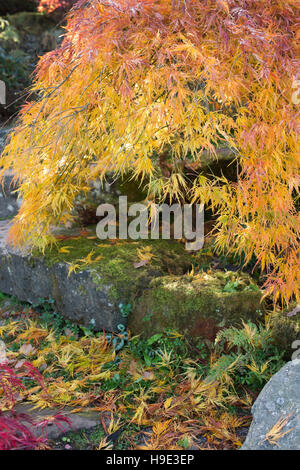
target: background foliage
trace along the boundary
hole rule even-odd
[[[42,12],[46,12],[48,14],[55,12],[65,12],[75,4],[77,0],[39,0],[38,9],[38,11]]]

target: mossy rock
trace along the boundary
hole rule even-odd
[[[103,241],[96,238],[91,230],[91,237],[77,237],[74,231],[73,238],[60,241],[58,245],[47,249],[44,256],[47,263],[51,265],[61,262],[66,262],[74,265],[78,264],[80,270],[89,270],[100,290],[103,285],[111,285],[109,296],[112,301],[119,302],[132,302],[141,295],[144,289],[148,288],[152,278],[163,276],[169,273],[182,275],[191,269],[193,257],[185,251],[184,246],[176,241],[160,240],[143,240],[133,241],[129,240]],[[134,263],[139,262],[138,251],[150,247],[153,256],[150,262],[138,268],[134,268]],[[100,258],[95,262],[88,264],[81,262],[93,251],[92,259]]]
[[[147,337],[166,329],[176,329],[189,337],[203,337],[213,340],[217,331],[222,327],[240,325],[241,320],[250,320],[255,321],[263,316],[264,307],[260,303],[262,292],[253,279],[247,274],[235,271],[210,270],[209,265],[215,264],[215,257],[209,244],[197,253],[186,252],[183,244],[173,240],[99,240],[95,235],[95,227],[89,227],[90,235],[83,237],[76,237],[76,230],[65,232],[64,237],[70,234],[70,239],[66,238],[51,249],[47,249],[45,253],[46,264],[51,265],[62,262],[77,265],[80,270],[88,270],[99,290],[109,285],[108,299],[118,307],[119,303],[130,304],[132,310],[128,320],[132,334],[141,334]],[[136,269],[135,265],[139,260],[139,251],[149,248],[153,256],[150,262]],[[83,262],[90,253],[96,261],[88,264]],[[196,266],[196,275],[192,267]]]
[[[271,317],[270,324],[273,338],[275,343],[279,350],[285,352],[285,359],[290,360],[292,355],[295,350],[292,346],[295,340],[300,340],[300,315],[299,313],[294,316],[288,317],[287,315],[287,311],[282,311],[274,313]],[[288,310],[292,310],[291,306]]]
[[[145,290],[134,311],[129,318],[129,327],[133,335],[140,334],[145,337],[158,333],[166,329],[175,329],[189,339],[194,339],[201,337],[213,341],[218,330],[224,327],[241,324],[241,320],[250,320],[255,322],[263,316],[264,307],[261,303],[262,292],[247,273],[212,271],[208,273],[202,272],[195,276],[190,275],[178,276],[166,276],[151,280],[149,289]]]
[[[201,271],[201,262],[206,266],[210,259],[214,260],[209,246],[199,253],[194,254],[185,250],[184,244],[174,240],[100,240],[96,237],[95,228],[90,227],[84,234],[80,229],[66,230],[60,235],[56,232],[57,243],[46,249],[44,254],[28,250],[21,253],[3,243],[0,251],[2,267],[0,271],[0,290],[27,302],[36,303],[41,298],[54,300],[57,311],[71,320],[99,330],[104,330],[117,332],[120,325],[126,323],[125,316],[129,315],[129,326],[133,334],[141,333],[147,337],[167,329],[175,329],[189,338],[202,336],[212,340],[217,330],[223,327],[240,324],[241,320],[257,320],[262,313],[260,302],[262,292],[249,275],[238,272],[215,270]],[[10,224],[4,224],[3,240]],[[148,257],[148,263],[140,262],[143,255]]]

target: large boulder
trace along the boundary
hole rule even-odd
[[[260,302],[262,292],[247,274],[221,271],[201,272],[197,274],[189,274],[195,261],[194,254],[185,251],[184,245],[174,240],[122,240],[100,241],[96,236],[94,226],[83,232],[78,228],[67,229],[56,234],[57,246],[49,246],[43,256],[39,253],[21,252],[6,243],[6,237],[9,226],[8,222],[0,221],[0,291],[16,296],[20,300],[35,303],[42,299],[53,299],[56,310],[71,320],[96,329],[117,332],[120,324],[124,324],[129,313],[129,326],[132,334],[152,335],[166,328],[176,329],[188,338],[201,336],[213,340],[218,328],[240,324],[241,320],[258,320],[263,314]],[[151,253],[151,258],[146,262],[140,260],[141,253]],[[207,262],[204,254],[197,254],[197,260]]]
[[[57,247],[49,247],[43,256],[39,253],[32,254],[29,250],[24,249],[20,251],[7,243],[7,235],[11,224],[6,221],[0,221],[0,291],[15,296],[20,300],[32,303],[38,303],[43,299],[53,300],[56,311],[73,321],[98,330],[104,330],[118,333],[121,325],[127,323],[122,310],[122,305],[132,305],[134,301],[149,284],[154,277],[163,275],[169,270],[182,274],[189,266],[190,260],[186,258],[183,246],[176,242],[155,240],[153,244],[153,253],[157,262],[150,263],[138,270],[133,267],[138,258],[138,250],[144,246],[144,241],[138,242],[123,241],[114,244],[107,241],[100,242],[91,229],[86,232],[84,236],[80,236],[80,229],[66,230],[63,235],[58,235],[62,240]],[[95,260],[90,262],[83,262],[90,256]]]
[[[275,374],[263,389],[252,407],[253,420],[246,439],[241,450],[300,450],[300,360],[296,359],[286,364],[277,374]]]

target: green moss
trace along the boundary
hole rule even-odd
[[[187,275],[183,276],[167,276],[152,280],[149,289],[145,291],[138,305],[130,319],[129,326],[134,334],[154,334],[168,328],[175,328],[181,333],[192,337],[204,336],[212,340],[217,330],[222,327],[240,324],[242,320],[257,320],[262,314],[263,307],[260,305],[261,291],[247,274],[232,272],[215,271],[210,273],[201,273],[196,276]],[[226,291],[228,283],[237,287]],[[148,326],[145,330],[145,321]]]
[[[127,240],[107,241],[98,240],[92,231],[90,237],[75,237],[75,231],[70,238],[66,238],[45,251],[45,260],[48,265],[64,262],[74,266],[79,270],[88,270],[97,288],[106,292],[110,301],[116,304],[121,303],[132,305],[132,312],[129,317],[129,326],[133,334],[142,333],[152,335],[166,328],[173,328],[190,336],[203,336],[213,338],[219,328],[240,323],[242,319],[255,321],[261,314],[261,291],[248,274],[238,272],[215,270],[202,271],[213,264],[215,258],[209,245],[196,254],[187,252],[183,244],[176,241],[162,240],[143,240],[135,241]],[[139,260],[138,251],[150,247],[153,256],[150,262],[138,268],[133,267]],[[92,261],[86,264],[85,260],[89,255]],[[84,286],[80,286],[83,295],[85,295]]]
[[[55,246],[46,250],[45,257],[46,262],[49,266],[62,261],[78,266],[78,270],[89,270],[94,281],[99,287],[110,286],[109,292],[110,300],[126,302],[133,301],[147,287],[153,278],[170,273],[181,275],[188,271],[192,267],[193,256],[185,252],[183,245],[175,241],[157,240],[149,241],[145,240],[135,241],[119,241],[113,244],[109,241],[102,241],[98,239],[91,239],[84,237],[63,240]],[[154,256],[149,264],[139,268],[134,268],[134,263],[139,261],[138,250],[151,246],[151,252]],[[101,257],[98,261],[86,264],[82,261],[93,251],[92,260]]]

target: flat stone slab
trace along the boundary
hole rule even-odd
[[[56,408],[34,409],[32,404],[28,403],[21,403],[15,407],[14,411],[20,415],[24,414],[30,417],[35,424],[49,418],[59,415],[67,418],[69,423],[61,422],[58,421],[59,426],[49,420],[49,424],[45,427],[43,432],[42,427],[30,427],[35,436],[39,437],[43,434],[49,439],[56,439],[69,432],[74,431],[72,432],[91,429],[101,424],[100,420],[101,414],[93,410],[73,413],[71,408],[67,407],[62,409]],[[28,426],[28,422],[20,417],[20,422]]]
[[[118,324],[124,324],[124,319],[116,305],[109,299],[108,292],[112,286],[102,283],[100,288],[101,275],[88,269],[69,275],[69,265],[63,261],[49,266],[43,258],[32,257],[27,252],[23,253],[7,245],[6,240],[10,222],[0,220],[0,291],[15,296],[20,300],[34,304],[43,299],[54,299],[57,311],[71,320],[90,328],[119,333]]]
[[[246,439],[241,449],[244,450],[300,450],[300,360],[298,359],[286,364],[280,371],[276,373],[264,387],[254,404],[252,408],[253,419]],[[272,431],[276,425],[280,427],[277,437]]]

